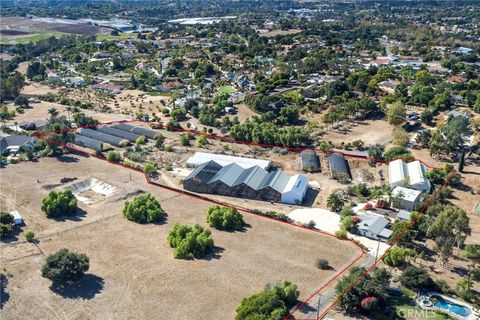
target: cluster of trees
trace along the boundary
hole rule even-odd
[[[245,223],[242,215],[237,209],[230,207],[224,207],[216,205],[208,208],[207,215],[207,223],[212,227],[222,230],[241,230]]]
[[[339,104],[335,106],[330,107],[327,112],[323,116],[323,121],[328,124],[332,124],[349,119],[363,118],[367,115],[374,112],[378,111],[379,109],[375,102],[367,98],[362,98],[360,99],[349,99],[345,102]]]
[[[46,213],[47,217],[50,218],[59,217],[65,215],[72,215],[76,213],[77,209],[77,200],[70,189],[65,190],[57,192],[52,190],[42,201],[41,210]]]
[[[169,232],[167,239],[171,247],[174,248],[173,254],[175,258],[184,259],[194,258],[198,259],[203,257],[212,252],[214,247],[214,242],[211,236],[211,231],[197,224],[192,227],[176,223]]]
[[[265,289],[261,292],[253,295],[247,298],[243,299],[240,305],[237,309],[235,319],[238,320],[246,320],[250,319],[265,320],[272,319],[279,320],[288,315],[288,310],[296,304],[299,294],[297,287],[297,285],[291,282],[285,280],[279,284],[267,285]]]
[[[358,311],[365,307],[362,301],[367,298],[375,298],[374,301],[385,301],[387,297],[387,291],[391,278],[391,274],[386,269],[378,268],[371,273],[364,275],[367,269],[356,266],[351,268],[348,274],[339,280],[335,288],[337,296],[342,295],[359,277],[363,277],[350,290],[339,299],[338,306],[342,309],[348,312]],[[372,309],[376,307],[376,304],[369,305]],[[364,309],[362,310],[369,311]]]
[[[7,100],[15,100],[19,95],[21,90],[25,84],[25,80],[24,76],[17,71],[14,71],[16,66],[3,61],[1,62],[0,77],[0,102],[3,102]]]
[[[229,134],[232,138],[237,140],[257,143],[262,144],[290,147],[297,147],[305,145],[309,142],[309,135],[306,129],[293,127],[279,128],[270,122],[261,122],[258,117],[253,117],[253,118],[242,123],[234,125],[230,130]]]
[[[123,212],[124,217],[131,221],[139,223],[155,223],[162,222],[164,219],[166,214],[157,200],[152,194],[148,193],[136,196],[132,201],[125,201]]]

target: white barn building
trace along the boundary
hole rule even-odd
[[[389,163],[389,181],[392,188],[399,186],[407,187],[413,189],[424,192],[429,192],[431,187],[429,180],[425,177],[426,169],[424,165],[417,160],[412,162],[406,163],[402,160],[398,159],[393,161]]]

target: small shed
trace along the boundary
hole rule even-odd
[[[332,153],[328,158],[331,176],[334,179],[350,179],[352,178],[350,169],[349,165],[347,161],[343,155],[338,153]]]
[[[23,222],[23,220],[21,216],[18,211],[13,211],[9,213],[13,218],[14,220],[14,224],[17,225],[21,225]]]
[[[302,170],[306,172],[317,172],[321,171],[321,168],[319,159],[314,150],[303,150],[300,155],[301,163]]]

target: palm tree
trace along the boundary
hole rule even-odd
[[[48,112],[50,115],[51,119],[55,118],[57,117],[59,113],[58,110],[52,107],[52,108],[49,109]]]
[[[327,199],[327,206],[331,211],[338,212],[341,210],[344,204],[344,201],[341,196],[336,193],[333,193],[329,195]]]

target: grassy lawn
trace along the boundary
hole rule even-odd
[[[436,311],[424,310],[417,306],[414,299],[405,295],[398,297],[393,297],[389,298],[387,304],[392,310],[384,310],[373,312],[370,314],[374,319],[379,320],[402,319],[411,320],[455,320],[451,317],[448,314]]]
[[[58,32],[50,32],[48,33],[43,33],[35,34],[24,36],[1,36],[0,39],[0,43],[3,44],[23,44],[31,42],[35,42],[49,38],[53,36],[58,37],[63,36],[61,35],[66,35],[66,33]]]
[[[235,92],[235,88],[231,86],[222,86],[218,88],[217,91],[221,93],[230,94]]]
[[[145,94],[149,96],[159,96],[172,97],[176,94],[172,92],[166,92],[154,91],[150,91],[145,93]]]
[[[136,34],[132,33],[121,33],[117,36],[113,36],[109,34],[101,34],[97,35],[97,40],[100,41],[110,40],[119,39],[126,39],[135,38],[136,36]]]

